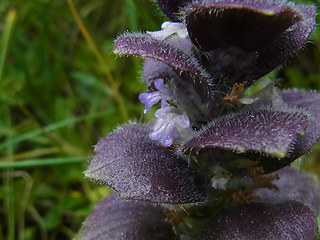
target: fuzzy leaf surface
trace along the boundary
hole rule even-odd
[[[316,92],[312,92],[297,90],[286,90],[281,93],[284,102],[288,104],[290,107],[294,107],[299,108],[304,112],[308,113],[310,116],[308,127],[304,134],[304,135],[298,137],[295,145],[294,150],[289,157],[295,159],[306,153],[320,138],[320,94]]]
[[[314,28],[316,23],[315,19],[316,15],[316,10],[315,6],[311,5],[296,5],[295,10],[301,15],[303,20],[298,22],[290,27],[289,29],[282,34],[278,38],[265,48],[259,51],[258,57],[256,63],[252,72],[252,78],[257,79],[268,73],[274,69],[302,47],[305,42],[306,42],[309,35]]]
[[[282,158],[286,156],[290,148],[299,135],[303,133],[307,127],[308,121],[307,116],[301,113],[295,112],[283,112],[265,109],[267,110],[259,110],[235,113],[220,118],[210,123],[197,133],[197,135],[184,144],[184,148],[197,148],[214,147],[236,151],[241,153],[249,151],[267,154],[275,157]]]
[[[148,35],[144,34],[127,34],[116,38],[114,45],[115,53],[121,55],[134,55],[151,58],[165,63],[177,70],[185,71],[196,74],[201,74],[201,68],[199,64],[195,58],[188,54],[184,51],[175,46],[168,41],[163,41],[155,39]]]
[[[170,150],[157,144],[159,143],[148,138],[149,128],[143,125],[137,124],[130,124],[121,128],[101,139],[97,145],[95,155],[90,163],[88,169],[85,173],[87,177],[91,178],[108,185],[120,193],[122,198],[149,201],[159,203],[167,203],[178,204],[200,202],[205,201],[205,195],[195,173],[188,164],[187,161],[177,156]]]
[[[160,8],[169,19],[175,22],[176,21],[180,21],[179,18],[179,8],[180,8],[186,5],[191,2],[193,1],[191,0],[157,0],[157,2]]]
[[[276,172],[271,175],[278,175],[280,179],[273,182],[278,188],[278,190],[274,189],[265,189],[267,188],[257,190],[256,193],[260,195],[262,201],[266,203],[278,203],[286,201],[298,201],[308,206],[317,214],[319,210],[320,205],[319,186],[311,177],[306,174],[291,167],[287,167]]]
[[[301,239],[308,240],[313,240],[316,238],[318,230],[315,214],[310,208],[299,202],[293,201],[278,203],[280,204],[253,203],[231,207],[223,210],[213,217],[211,221],[204,227],[202,232],[198,234],[196,239],[207,240],[235,240],[233,239],[249,240],[266,239],[271,240],[275,239],[280,240],[297,240]]]
[[[172,226],[165,221],[165,216],[162,208],[145,203],[133,201],[121,200],[115,193],[114,195],[109,196],[96,205],[92,213],[88,216],[82,229],[76,239],[81,240],[103,240],[107,239],[118,240],[148,240],[152,239],[159,240],[175,240],[176,238],[172,230]]]
[[[247,52],[256,51],[263,48],[276,39],[292,25],[301,20],[301,16],[288,5],[278,2],[245,0],[247,1],[234,0],[236,1],[220,1],[196,3],[186,12],[186,23],[190,37],[196,46],[206,51],[210,51],[219,48],[226,48],[233,46]]]

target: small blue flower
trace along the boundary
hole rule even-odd
[[[171,96],[172,95],[171,91],[168,87],[164,85],[164,83],[163,79],[156,79],[154,82],[155,86],[158,91],[156,91],[149,93],[141,93],[139,96],[140,101],[145,104],[145,108],[144,113],[146,114],[152,106],[160,101],[161,101],[161,106],[164,107],[168,105],[167,101]]]
[[[186,112],[182,112],[178,109],[174,107],[165,107],[156,111],[155,115],[157,119],[154,124],[153,131],[149,135],[150,139],[155,140],[159,140],[166,148],[172,145],[174,140],[178,140],[182,139],[181,135],[187,134],[188,132],[193,130],[190,127],[190,122]]]
[[[144,113],[147,113],[150,108],[155,104],[161,101],[161,108],[155,112],[155,116],[157,119],[153,124],[153,131],[149,135],[150,139],[155,140],[159,140],[163,146],[168,147],[172,145],[174,140],[178,140],[182,139],[181,136],[192,132],[190,121],[186,112],[180,107],[181,105],[177,103],[174,103],[176,97],[174,92],[176,91],[171,88],[166,84],[164,84],[164,79],[156,79],[154,82],[155,88],[159,91],[155,91],[148,93],[143,93],[139,95],[140,101],[145,104],[145,108]]]

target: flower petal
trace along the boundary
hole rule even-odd
[[[303,133],[307,126],[308,122],[307,116],[301,113],[295,112],[283,112],[264,109],[266,110],[260,110],[236,113],[228,115],[210,123],[198,132],[196,136],[189,140],[184,145],[185,148],[210,147],[215,147],[237,151],[241,153],[249,151],[264,153],[278,158],[282,158],[286,156],[290,148],[298,136],[298,135]]]
[[[205,195],[195,173],[184,159],[180,158],[168,149],[160,146],[148,137],[150,131],[148,127],[138,124],[131,124],[123,127],[108,135],[100,140],[96,147],[96,152],[85,174],[89,177],[106,184],[110,186],[120,193],[122,198],[132,199],[162,203],[169,203],[176,204],[201,202],[205,200]]]
[[[227,48],[234,46],[246,52],[256,51],[261,49],[276,39],[291,26],[301,20],[300,14],[293,9],[291,5],[286,4],[282,1],[273,1],[236,0],[232,1],[218,1],[198,3],[194,3],[191,8],[186,11],[186,22],[190,37],[194,44],[200,48],[209,51],[219,48]]]
[[[145,108],[144,113],[146,114],[152,106],[160,101],[161,101],[162,97],[159,91],[155,91],[157,92],[145,93],[141,93],[139,96],[139,100],[143,103],[145,104]]]
[[[299,157],[305,153],[319,140],[320,136],[320,94],[316,92],[311,92],[295,90],[286,90],[281,93],[283,99],[285,103],[287,103],[290,107],[294,107],[301,108],[303,112],[309,113],[310,118],[307,130],[305,131],[304,135],[298,137],[295,145],[293,150],[290,154],[289,158],[295,159]]]
[[[178,38],[182,38],[183,39],[188,37],[188,32],[184,23],[171,22],[165,21],[161,26],[162,30],[156,31],[147,31],[148,34],[154,38],[161,40],[163,40],[173,35],[177,35]]]
[[[146,57],[161,61],[178,70],[181,70],[196,74],[200,74],[202,71],[200,66],[196,59],[191,56],[184,51],[176,47],[168,41],[158,40],[148,35],[144,34],[127,34],[116,38],[114,46],[115,50],[113,51],[117,54],[122,55],[137,55],[142,57]]]
[[[178,109],[173,107],[165,107],[157,110],[155,113],[157,120],[154,124],[153,131],[149,135],[150,139],[155,140],[160,140],[161,144],[167,147],[171,146],[174,140],[180,141],[179,140],[184,137],[180,134],[181,130],[187,134],[191,134],[193,131],[190,126],[190,121],[186,113],[182,112]]]
[[[163,240],[172,240],[177,239],[173,232],[172,227],[169,223],[165,222],[165,215],[162,208],[141,202],[121,200],[118,197],[116,193],[102,200],[99,204],[97,204],[92,212],[86,220],[84,225],[76,239],[81,240],[103,240],[107,239],[120,240],[148,240],[152,239]]]
[[[198,234],[196,239],[207,240],[226,240],[241,239],[246,240],[269,239],[285,240],[292,239],[314,240],[317,236],[318,230],[315,214],[310,208],[301,203],[293,201],[289,201],[277,204],[255,203],[240,205],[225,209],[221,211],[204,227],[202,232]]]
[[[286,201],[298,201],[308,206],[317,214],[319,210],[320,204],[319,187],[315,181],[311,177],[304,173],[303,173],[296,169],[288,167],[278,171],[271,175],[277,175],[281,178],[273,182],[277,186],[279,190],[273,189],[260,189],[256,191],[261,197],[260,202],[262,201],[266,203],[278,203]]]

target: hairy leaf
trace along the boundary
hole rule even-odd
[[[228,48],[232,46],[248,52],[260,50],[277,38],[292,25],[301,20],[301,16],[289,6],[279,2],[261,1],[260,2],[249,0],[243,1],[238,0],[234,1],[220,1],[196,3],[186,12],[186,23],[190,37],[195,45],[203,50],[210,51],[219,48]]]
[[[161,61],[167,64],[175,69],[189,72],[195,74],[201,74],[201,68],[199,64],[196,59],[191,56],[168,41],[163,40],[163,41],[155,39],[148,35],[140,34],[127,34],[117,38],[114,45],[115,53],[121,55],[137,55],[142,57],[146,57]]]
[[[261,197],[261,201],[268,203],[278,203],[286,201],[298,201],[308,206],[317,214],[319,210],[320,204],[319,187],[315,181],[309,176],[293,168],[288,167],[271,174],[274,175],[278,175],[280,179],[273,182],[278,188],[278,190],[274,189],[260,189],[256,191]]]
[[[175,21],[179,21],[179,12],[180,12],[179,8],[180,8],[193,1],[191,0],[157,0],[158,4],[160,8],[170,20]]]
[[[249,151],[264,153],[275,157],[282,158],[286,156],[290,147],[291,147],[298,136],[303,133],[307,126],[308,122],[306,115],[296,112],[283,112],[271,110],[258,110],[254,111],[242,112],[228,115],[220,118],[210,123],[197,133],[197,135],[184,144],[184,148],[196,148],[215,147],[237,151],[241,153]]]
[[[140,200],[163,203],[170,203],[174,204],[200,202],[204,201],[205,196],[195,174],[184,159],[177,156],[171,151],[159,145],[148,137],[149,129],[145,126],[137,124],[131,124],[123,127],[108,135],[104,138],[100,140],[96,147],[96,152],[85,174],[89,177],[106,184],[110,186],[120,193],[123,198]]]
[[[315,26],[315,21],[316,11],[315,6],[311,5],[298,5],[294,8],[302,16],[303,20],[295,24],[291,27],[285,32],[277,39],[265,48],[260,51],[259,52],[254,69],[252,72],[252,78],[258,79],[271,71],[293,54],[300,48],[301,48],[306,41],[309,35]]]
[[[81,231],[76,239],[83,240],[104,240],[108,239],[117,240],[148,240],[152,239],[161,240],[174,240],[176,238],[172,230],[172,226],[165,221],[165,216],[162,208],[145,203],[133,201],[122,200],[118,198],[117,194],[114,194],[102,200],[99,204],[97,204],[91,214],[87,218]]]
[[[308,207],[301,203],[293,201],[290,201],[277,204],[255,203],[240,205],[225,209],[220,212],[203,228],[202,232],[198,234],[196,239],[207,240],[230,240],[239,239],[243,240],[272,239],[282,240],[295,239],[314,240],[318,231],[317,224],[314,212]]]
[[[307,130],[305,131],[304,135],[298,137],[294,148],[289,157],[295,159],[299,157],[305,153],[317,142],[320,137],[320,94],[316,92],[311,92],[295,90],[286,90],[281,93],[283,99],[285,103],[292,107],[296,107],[309,114],[310,118]]]

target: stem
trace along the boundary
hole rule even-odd
[[[33,217],[34,221],[37,223],[39,231],[40,231],[40,235],[42,240],[47,240],[48,238],[47,229],[46,231],[45,225],[40,215],[37,211],[33,206],[28,206],[27,211],[28,209],[29,214]]]
[[[15,240],[15,221],[14,200],[13,196],[14,190],[12,174],[13,176],[13,169],[8,169],[5,173],[4,186],[5,184],[6,195],[4,203],[7,211],[8,233],[8,240]],[[8,48],[13,28],[16,16],[16,11],[12,10],[7,14],[5,22],[5,26],[1,42],[0,55],[0,82],[3,81],[3,78],[5,62],[7,56]],[[6,151],[8,158],[8,162],[13,160],[12,156],[14,151],[12,140],[12,136],[9,134],[5,141],[8,143]],[[2,111],[5,117],[4,120],[4,125],[10,128],[12,124],[11,121],[11,115],[9,106],[3,106]]]
[[[3,76],[4,69],[6,57],[7,55],[8,47],[11,35],[13,29],[14,21],[15,23],[16,14],[15,10],[11,10],[7,15],[5,22],[5,27],[2,38],[1,42],[2,42],[0,50],[0,81],[2,80]]]
[[[50,166],[54,165],[67,164],[71,164],[84,162],[88,161],[88,157],[76,157],[70,158],[66,157],[68,158],[58,158],[38,159],[32,159],[20,161],[13,162],[11,161],[1,162],[0,165],[0,169],[20,168],[37,167]]]
[[[90,46],[92,48],[93,52],[99,63],[105,71],[106,77],[113,90],[115,99],[117,102],[119,106],[123,119],[126,120],[128,119],[128,113],[125,106],[123,99],[120,94],[118,86],[113,77],[108,69],[107,63],[105,61],[97,46],[90,35],[81,19],[78,14],[76,9],[72,1],[73,0],[66,0],[70,9],[79,28],[83,36]]]

